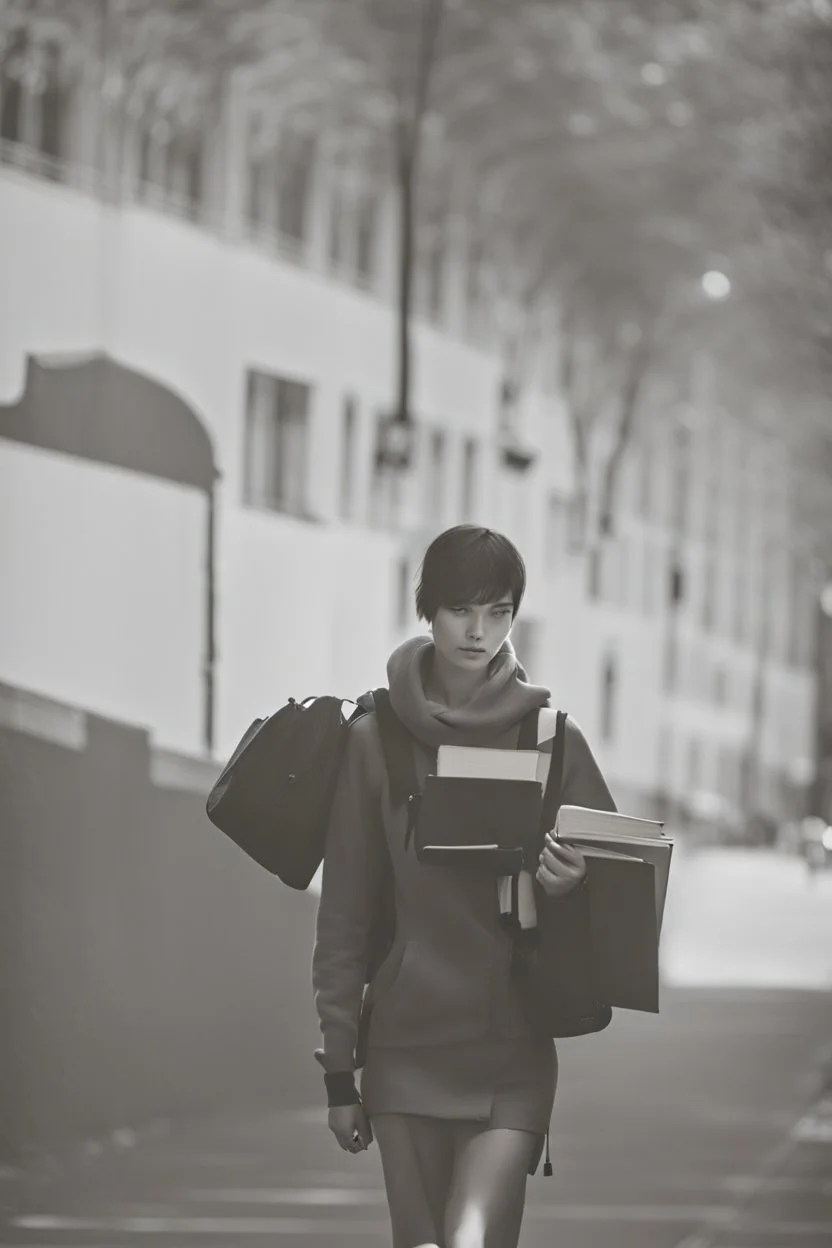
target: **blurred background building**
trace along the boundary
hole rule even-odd
[[[416,259],[412,458],[402,469],[385,458],[383,425],[392,407],[397,262],[394,188],[383,183],[368,154],[343,146],[336,125],[314,133],[296,121],[292,93],[272,95],[268,125],[245,79],[231,79],[213,111],[178,132],[161,103],[119,113],[102,90],[100,63],[77,55],[73,40],[18,28],[8,38],[0,65],[3,332],[0,365],[4,619],[0,674],[6,683],[148,728],[159,746],[223,757],[252,716],[294,695],[334,690],[348,697],[383,679],[383,659],[400,638],[417,628],[411,601],[420,553],[440,528],[469,519],[505,530],[528,557],[531,590],[514,637],[524,661],[589,733],[624,807],[685,807],[694,816],[737,823],[749,800],[776,819],[798,811],[811,776],[817,572],[797,547],[794,484],[782,471],[778,442],[730,416],[710,380],[707,353],[694,354],[686,394],[660,383],[651,398],[654,414],[623,447],[614,534],[595,524],[575,541],[575,468],[558,354],[555,304],[542,307],[554,328],[535,343],[529,378],[506,426],[503,361],[477,268],[483,261],[463,186]],[[108,430],[141,385],[124,449],[107,452]],[[165,471],[177,457],[212,459],[217,474]],[[591,467],[590,512],[600,507],[601,455]]]

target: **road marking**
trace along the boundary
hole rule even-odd
[[[800,1194],[826,1196],[832,1195],[832,1181],[823,1179],[780,1178],[772,1177],[765,1181],[765,1194]],[[722,1189],[741,1195],[756,1192],[760,1186],[759,1179],[752,1175],[739,1175],[726,1178],[719,1184]]]
[[[340,1205],[357,1206],[365,1204],[385,1204],[386,1198],[384,1189],[331,1187],[306,1188],[246,1189],[192,1189],[182,1194],[185,1200],[225,1203],[241,1203],[255,1205],[287,1205],[336,1206]]]
[[[526,1208],[525,1219],[539,1221],[572,1221],[630,1223],[654,1223],[697,1222],[705,1216],[717,1223],[730,1217],[733,1211],[730,1206],[705,1207],[699,1206],[655,1205],[542,1205],[529,1204]]]
[[[125,1232],[133,1234],[198,1235],[224,1234],[235,1235],[298,1235],[337,1236],[378,1234],[389,1235],[388,1221],[358,1222],[271,1217],[251,1218],[166,1216],[143,1215],[120,1218],[40,1215],[27,1215],[10,1220],[12,1225],[20,1230],[117,1233]]]
[[[732,1231],[738,1228],[748,1209],[748,1205],[757,1194],[764,1192],[769,1176],[776,1176],[778,1168],[783,1164],[793,1149],[793,1142],[787,1134],[763,1157],[755,1177],[756,1181],[749,1184],[746,1194],[746,1204],[741,1202],[733,1208],[728,1218],[721,1221],[710,1218],[704,1210],[701,1216],[696,1219],[697,1225],[696,1229],[684,1239],[675,1245],[674,1248],[714,1248],[714,1237],[719,1234]]]

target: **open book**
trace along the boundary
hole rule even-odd
[[[562,806],[559,811],[555,831],[556,837],[587,851],[593,850],[626,855],[652,864],[654,871],[657,928],[660,934],[666,898],[673,847],[673,839],[664,834],[661,822],[616,813],[573,806]]]

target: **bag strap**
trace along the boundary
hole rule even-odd
[[[539,708],[534,708],[523,717],[521,722],[517,746],[517,750],[538,750],[538,740]]]
[[[541,820],[542,824],[541,837],[543,837],[554,828],[562,796],[567,713],[558,709],[556,719],[556,726],[543,801]]]
[[[389,782],[392,806],[406,805],[410,797],[418,791],[418,781],[413,754],[413,744],[409,733],[393,710],[387,689],[380,688],[373,691],[372,695]]]

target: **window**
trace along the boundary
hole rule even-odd
[[[791,582],[788,655],[790,665],[797,667],[808,666],[812,661],[815,649],[816,635],[817,603],[814,587],[804,558],[798,555],[793,557],[791,572]]]
[[[627,606],[628,574],[628,548],[624,539],[605,538],[590,556],[590,594],[611,604]],[[593,565],[597,556],[597,570]]]
[[[0,137],[7,141],[24,143],[50,157],[57,159],[62,155],[62,120],[66,107],[66,89],[61,77],[61,52],[58,44],[46,42],[32,48],[27,33],[19,30],[12,35],[0,62]],[[27,60],[34,65],[38,86],[34,87],[27,71]]]
[[[701,616],[702,629],[711,632],[715,626],[716,612],[717,578],[716,556],[714,549],[710,549],[706,552],[703,573],[703,588],[701,604],[702,611]]]
[[[642,609],[645,614],[652,614],[659,608],[659,562],[658,553],[652,538],[648,536],[644,539],[642,558]]]
[[[248,377],[245,429],[244,502],[250,506],[269,509],[297,516],[306,515],[309,429],[308,425],[310,388],[304,384],[250,370]]]
[[[299,243],[305,242],[315,151],[315,144],[312,135],[290,134],[284,138],[279,151],[277,165],[277,222],[279,233],[284,237]]]
[[[742,560],[738,560],[735,567],[733,610],[733,638],[736,643],[741,643],[746,639],[749,587],[748,565]]]
[[[356,271],[359,281],[365,285],[371,285],[375,275],[375,245],[378,214],[378,196],[372,192],[365,192],[360,198],[357,211],[356,234]]]
[[[191,213],[195,213],[202,201],[203,156],[201,136],[191,135],[189,136],[177,136],[168,147],[167,174],[167,186]]]
[[[700,788],[701,782],[701,766],[702,760],[700,743],[695,739],[691,739],[688,748],[688,765],[687,788],[690,795]]]
[[[676,431],[676,444],[674,450],[674,486],[673,521],[676,532],[682,534],[687,531],[689,520],[691,482],[690,459],[691,455],[689,431],[681,425]]]
[[[557,568],[569,548],[569,534],[570,514],[569,499],[558,492],[553,491],[549,494],[547,514],[546,548],[545,553],[547,565],[550,570]]]
[[[741,774],[740,760],[734,749],[728,746],[724,746],[719,750],[718,767],[718,785],[721,795],[732,805],[739,805],[740,795],[740,782]]]
[[[45,79],[40,97],[39,138],[38,147],[46,155],[57,159],[61,154],[61,120],[65,102],[60,80],[60,56],[58,48],[54,45],[49,45],[46,50]]]
[[[680,645],[675,623],[672,622],[666,633],[664,644],[663,684],[666,692],[671,693],[677,691],[679,682],[680,664]]]
[[[445,294],[444,287],[446,268],[446,238],[443,230],[438,229],[432,239],[425,258],[426,308],[428,317],[434,321],[439,321],[443,316]]]
[[[608,743],[613,740],[615,729],[617,690],[617,665],[614,656],[607,656],[603,664],[602,679],[600,728],[602,741]]]
[[[463,521],[468,522],[472,521],[476,512],[477,502],[477,480],[479,461],[479,445],[475,438],[466,438],[463,447],[462,482],[462,502],[461,509]]]
[[[353,397],[347,397],[344,401],[342,415],[340,500],[339,512],[342,518],[347,519],[353,518],[355,502],[355,463],[357,428],[357,406]]]
[[[653,512],[653,468],[654,452],[652,444],[644,440],[639,447],[639,467],[637,491],[637,508],[639,516],[645,520],[651,519]]]
[[[410,566],[407,557],[403,557],[398,560],[396,582],[397,590],[396,622],[398,631],[403,631],[408,627],[412,612]]]
[[[246,192],[246,217],[248,224],[257,228],[267,229],[272,213],[270,206],[273,194],[272,162],[270,158],[262,157],[250,161],[248,168],[248,178]]]
[[[629,544],[626,538],[620,537],[615,544],[617,555],[617,599],[621,606],[626,608],[629,602],[630,582],[630,570],[629,559],[630,551]]]
[[[675,762],[674,751],[674,740],[671,728],[667,725],[659,730],[657,740],[657,790],[666,797],[675,790],[673,771]]]
[[[429,437],[426,487],[425,496],[425,518],[428,523],[441,525],[444,512],[445,492],[446,437],[444,433],[438,430],[432,430]]]
[[[5,52],[0,70],[0,136],[3,140],[22,142],[24,138],[24,92],[22,80],[27,41],[25,33],[18,31],[13,35]]]
[[[588,551],[588,592],[591,600],[596,601],[600,599],[602,574],[603,556],[602,550],[595,546]]]
[[[474,331],[477,326],[483,283],[483,271],[485,252],[483,239],[478,239],[469,245],[465,270],[465,289],[464,293],[466,322],[469,331]]]
[[[328,253],[330,266],[337,271],[344,262],[343,234],[346,215],[346,206],[344,194],[340,187],[333,186],[330,193],[329,206],[329,230]]]
[[[203,173],[202,135],[197,134],[172,134],[168,124],[163,118],[157,117],[147,122],[141,132],[139,144],[139,178],[143,188],[151,187],[164,192],[173,200],[173,206],[195,216],[202,201],[203,187],[202,183]]]

